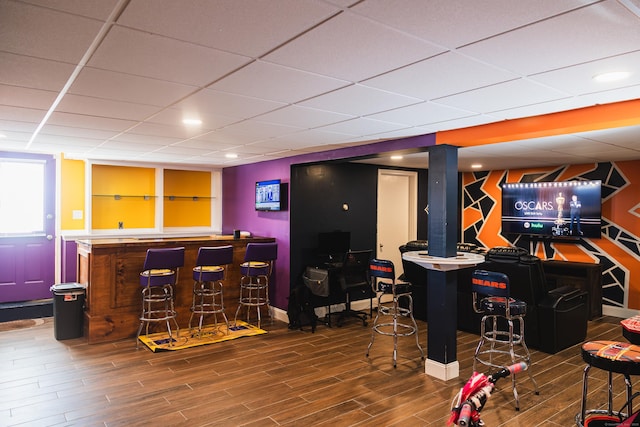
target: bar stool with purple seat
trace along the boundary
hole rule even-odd
[[[269,279],[272,273],[274,263],[277,258],[277,243],[249,243],[246,249],[244,261],[240,266],[241,275],[239,304],[236,311],[234,323],[237,323],[238,315],[242,307],[246,308],[247,314],[247,322],[249,324],[251,307],[255,307],[257,312],[257,326],[260,327],[261,319],[261,307],[266,307],[268,315],[270,310],[269,291]]]
[[[136,336],[136,348],[138,348],[139,337],[145,324],[146,328],[145,334],[149,335],[149,323],[165,322],[169,336],[169,346],[173,346],[173,337],[170,323],[172,319],[176,327],[176,334],[179,338],[179,327],[177,323],[174,299],[174,287],[178,280],[179,268],[184,265],[184,247],[176,248],[153,248],[147,250],[142,272],[140,274],[140,285],[142,289],[142,312],[140,318],[140,324]]]
[[[189,321],[189,328],[191,331],[191,326],[194,315],[199,315],[198,330],[198,336],[202,333],[203,320],[206,315],[213,315],[216,331],[218,326],[217,315],[221,313],[227,328],[226,332],[227,336],[229,332],[229,323],[226,315],[224,311],[223,290],[223,284],[228,266],[233,262],[233,246],[227,245],[228,246],[210,247],[203,247],[199,248],[196,262],[196,267],[193,268],[193,277],[194,281],[191,314]]]

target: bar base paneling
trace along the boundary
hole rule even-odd
[[[185,247],[185,265],[180,271],[175,293],[175,302],[178,315],[178,323],[181,329],[187,328],[189,319],[193,285],[192,269],[195,265],[198,249],[202,246],[213,246],[232,245],[234,249],[234,263],[227,272],[224,290],[225,313],[232,318],[238,305],[240,272],[239,266],[243,261],[247,243],[255,242],[272,242],[276,239],[258,237],[235,239],[231,236],[205,236],[201,237],[155,239],[90,239],[78,240],[78,282],[87,285],[87,295],[85,305],[85,335],[90,343],[113,341],[134,336],[138,327],[141,307],[141,289],[139,283],[139,274],[142,270],[147,249],[154,248]]]

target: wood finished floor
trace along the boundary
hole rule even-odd
[[[134,338],[111,343],[88,345],[84,338],[59,341],[54,339],[52,318],[47,318],[32,327],[0,331],[0,426],[297,426],[445,426],[452,399],[471,373],[473,352],[478,336],[458,332],[459,378],[444,382],[426,375],[413,338],[400,339],[399,362],[395,370],[391,363],[391,338],[378,336],[368,360],[364,355],[371,331],[353,319],[339,329],[319,325],[316,332],[289,330],[286,324],[278,321],[263,326],[269,334],[175,352],[153,353],[142,347],[136,351]],[[524,374],[518,381],[522,410],[515,412],[509,380],[500,382],[482,414],[487,426],[571,426],[579,409],[583,365],[578,344],[555,355],[532,351],[533,372],[540,389],[540,395],[534,395],[531,383]],[[589,323],[587,340],[602,339],[623,340],[618,318],[603,318]],[[606,403],[605,373],[593,368],[590,383],[590,407]],[[419,322],[421,343],[426,344],[426,323]],[[615,390],[619,393],[624,389],[616,377]]]

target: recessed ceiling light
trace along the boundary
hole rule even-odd
[[[199,119],[191,118],[192,119],[188,118],[187,119],[183,119],[183,124],[191,126],[201,125],[202,123],[203,122]]]
[[[399,155],[393,155],[389,158],[392,160],[402,160],[403,158],[403,156]]]
[[[621,80],[628,77],[632,74],[627,71],[615,71],[613,72],[609,72],[598,74],[592,77],[594,81],[601,82],[609,82]]]
[[[473,164],[472,163],[471,168],[475,169],[479,169],[482,168],[482,164]]]
[[[229,153],[225,154],[226,159],[227,158],[234,159],[238,157],[238,155],[234,153]]]

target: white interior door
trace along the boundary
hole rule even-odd
[[[377,249],[376,254],[378,258],[391,260],[395,265],[397,277],[403,272],[401,256],[398,247],[416,238],[417,230],[416,220],[417,192],[417,173],[408,171],[386,170],[381,169],[378,173],[377,231]]]

